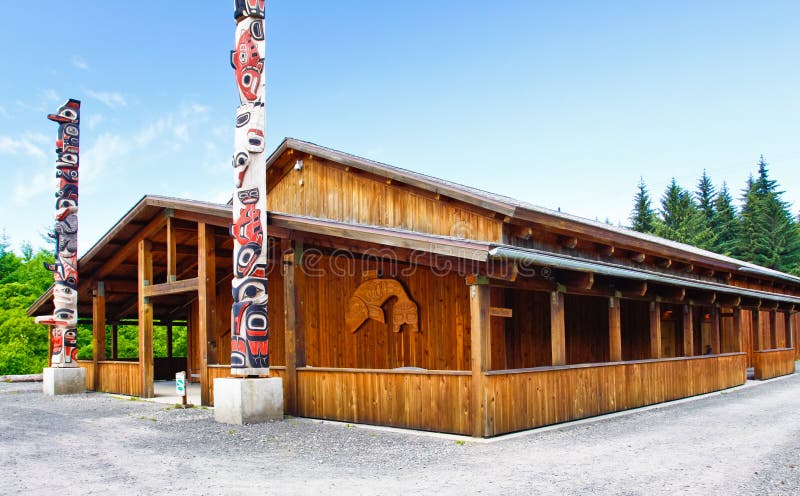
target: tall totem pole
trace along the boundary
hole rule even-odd
[[[265,142],[265,30],[264,26],[265,0],[235,0],[235,47],[231,54],[231,63],[234,69],[241,104],[237,111],[233,165],[234,170],[233,217],[230,233],[234,240],[234,266],[231,338],[231,374],[235,376],[269,376],[269,325],[267,311],[268,298],[266,273],[267,263],[266,163]]]
[[[77,367],[77,344],[78,294],[77,290],[78,278],[77,245],[78,217],[79,139],[80,101],[71,99],[58,109],[57,113],[48,115],[48,119],[59,124],[56,146],[57,159],[56,164],[56,171],[57,182],[55,223],[54,232],[50,235],[55,241],[55,263],[44,266],[53,272],[55,282],[53,292],[54,313],[50,316],[37,317],[36,322],[40,324],[49,325],[52,338],[51,367],[58,368]]]

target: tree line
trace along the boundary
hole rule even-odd
[[[684,188],[673,178],[661,197],[659,207],[653,207],[650,194],[644,181],[640,179],[634,199],[634,206],[629,220],[631,229],[687,244],[791,274],[800,275],[800,223],[791,210],[791,205],[783,199],[783,193],[777,181],[770,177],[767,163],[762,155],[757,164],[757,173],[750,175],[740,193],[740,207],[735,205],[733,195],[724,181],[719,190],[704,169],[693,192]]]

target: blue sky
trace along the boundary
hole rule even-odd
[[[270,149],[290,136],[591,218],[626,223],[640,175],[658,198],[672,176],[691,188],[705,167],[717,184],[727,180],[736,196],[762,153],[793,204],[800,204],[800,124],[798,120],[800,77],[800,2],[566,2],[440,0],[399,2],[268,0],[267,41],[267,134]],[[17,248],[24,239],[41,246],[40,234],[52,224],[56,126],[44,117],[70,96],[83,100],[79,251],[84,252],[145,193],[221,201],[230,195],[233,124],[237,97],[228,57],[234,30],[231,1],[161,2],[84,2],[7,2],[0,23],[3,76],[0,80],[0,165],[8,187],[0,202],[0,222]]]

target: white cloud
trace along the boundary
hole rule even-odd
[[[122,94],[115,92],[98,92],[91,90],[87,90],[87,95],[99,101],[112,109],[127,106],[127,102],[125,98]]]
[[[109,133],[102,133],[90,147],[82,151],[80,173],[81,187],[92,187],[97,180],[107,168],[112,170],[128,166],[129,157],[125,157],[131,149],[131,145],[127,139],[120,135]]]
[[[30,203],[30,199],[41,194],[51,191],[55,191],[55,178],[49,177],[43,173],[38,173],[23,181],[16,184],[14,191],[14,199],[19,204],[26,204]]]
[[[38,159],[43,159],[47,157],[46,153],[36,144],[37,140],[41,144],[42,135],[30,135],[18,138],[14,138],[6,136],[0,136],[0,153],[11,155],[26,155]]]
[[[90,129],[94,129],[104,121],[105,119],[103,115],[98,113],[91,113],[87,120],[87,124]]]
[[[72,60],[72,64],[75,68],[83,70],[88,70],[89,66],[86,60],[79,56],[73,56]]]

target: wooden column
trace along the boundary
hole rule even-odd
[[[173,326],[172,321],[168,321],[166,327],[166,346],[167,358],[173,358]]]
[[[112,342],[112,360],[118,360],[118,332],[119,324],[116,322],[112,324],[112,336],[111,334]]]
[[[650,340],[651,358],[655,359],[659,359],[662,357],[661,334],[661,321],[660,302],[655,301],[650,303]]]
[[[616,297],[609,297],[609,348],[610,352],[609,359],[612,362],[617,362],[622,361],[621,321],[621,310],[620,299]]]
[[[552,291],[550,300],[551,334],[551,357],[553,366],[566,365],[565,325],[565,312],[564,293],[560,291]]]
[[[792,313],[793,312],[789,311],[784,314],[785,316],[785,322],[786,344],[786,348],[794,348],[794,329],[793,322]]]
[[[753,308],[752,311],[752,321],[753,343],[754,351],[759,351],[763,350],[763,336],[761,330],[761,313],[759,308]]]
[[[98,362],[105,360],[105,338],[106,316],[106,307],[104,282],[97,282],[97,288],[94,290],[92,302],[93,306],[92,327],[93,331],[93,369],[94,371],[93,390],[97,390],[99,379],[99,371]]]
[[[719,307],[715,304],[712,304],[710,312],[710,335],[712,351],[712,354],[721,354],[721,339],[720,332],[721,332]]]
[[[769,339],[769,343],[770,349],[778,349],[777,336],[777,309],[772,309],[770,312]]]
[[[736,345],[736,350],[734,351],[740,352],[744,351],[743,335],[742,330],[742,311],[741,307],[733,307],[733,334],[734,332],[733,340]]]
[[[200,351],[201,405],[210,405],[211,401],[210,394],[210,386],[208,371],[208,339],[215,334],[214,323],[215,323],[216,303],[215,246],[213,227],[203,223],[198,223],[198,302],[199,306],[198,325],[198,344]]]
[[[297,410],[297,368],[305,366],[304,337],[302,322],[297,313],[298,301],[295,281],[297,269],[302,263],[302,252],[303,248],[301,243],[286,240],[282,243],[283,263],[284,313],[286,372],[284,386],[287,392],[287,412],[295,414]]]
[[[140,240],[138,250],[138,302],[139,352],[139,362],[142,397],[149,398],[154,397],[153,380],[153,308],[149,297],[144,297],[144,288],[152,284],[153,278],[152,243],[148,240]]]
[[[490,335],[491,335],[489,310],[490,306],[490,289],[487,281],[480,281],[470,285],[471,345],[471,359],[472,387],[471,404],[473,425],[472,432],[474,437],[484,437],[488,431],[488,416],[484,383],[484,373],[490,368],[491,350]]]
[[[694,356],[694,316],[693,307],[687,304],[683,306],[683,344],[684,356],[689,357]]]
[[[166,223],[166,238],[167,260],[167,282],[175,282],[177,279],[177,247],[174,222],[172,217],[168,217]]]

